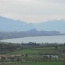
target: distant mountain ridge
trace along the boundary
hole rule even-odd
[[[26,23],[18,20],[14,20],[3,17],[0,16],[0,32],[8,32],[21,31],[26,31],[32,29],[33,29],[33,25],[31,24]]]
[[[62,35],[60,32],[56,31],[37,31],[36,29],[32,29],[28,31],[15,32],[0,32],[0,39],[5,39],[18,38],[27,37],[40,36],[49,36],[58,35]]]
[[[26,23],[22,21],[10,19],[3,17],[0,16],[0,39],[5,39],[18,38],[25,37],[38,36],[47,36],[51,35],[49,36],[54,35],[63,35],[59,32],[64,32],[65,30],[65,21],[63,20],[56,20],[50,21],[39,23]]]
[[[0,32],[12,32],[17,31],[18,32],[23,31],[27,31],[32,29],[36,29],[42,31],[40,30],[49,31],[56,31],[65,32],[65,20],[52,20],[40,23],[27,23],[22,21],[16,20],[11,19],[0,16]]]
[[[34,24],[34,26],[37,30],[41,30],[54,31],[58,31],[63,32],[64,31],[65,33],[65,20],[49,20],[51,21],[41,22],[43,23]]]

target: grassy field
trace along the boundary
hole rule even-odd
[[[7,53],[7,55],[11,55],[22,54],[54,54],[52,53],[56,54],[60,54],[58,53],[60,52],[53,47],[47,47],[43,48],[37,48],[25,49],[13,52],[9,53]]]
[[[49,60],[42,61],[41,59],[43,59],[41,58],[41,54],[47,54],[47,55],[50,55],[51,54],[53,55],[53,54],[60,55],[62,53],[60,52],[62,50],[62,48],[55,49],[55,47],[43,47],[43,48],[27,48],[27,49],[18,50],[14,52],[7,53],[5,55],[25,55],[28,54],[28,56],[24,58],[24,60],[23,61],[18,61],[16,62],[16,61],[13,61],[13,62],[10,61],[10,62],[0,62],[0,65],[63,65],[62,63],[64,63],[59,61],[53,60],[53,61],[51,60],[50,62]],[[36,57],[36,56],[39,56],[39,57]],[[37,60],[37,59],[40,59],[40,60]],[[32,55],[30,56],[30,55]],[[36,60],[35,59],[36,59]]]
[[[0,65],[62,65],[62,62],[2,62],[4,63],[0,63]]]

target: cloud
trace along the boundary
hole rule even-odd
[[[35,0],[38,1],[45,2],[43,1],[48,2],[59,3],[65,3],[65,0]]]
[[[42,21],[52,19],[58,18],[62,18],[65,19],[65,4],[61,4],[64,3],[65,3],[65,0],[0,0],[0,15],[10,18],[23,20],[27,22],[30,22],[33,21],[31,22],[35,21],[33,22],[37,21],[35,22]]]

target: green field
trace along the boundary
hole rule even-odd
[[[62,62],[2,62],[4,63],[0,63],[0,65],[62,65]]]
[[[23,54],[59,54],[60,52],[53,47],[47,47],[43,48],[35,48],[27,49],[19,50],[14,52],[8,53],[5,55],[10,55]]]
[[[29,48],[19,49],[19,50],[16,50],[12,52],[9,52],[5,54],[1,54],[6,56],[11,56],[11,55],[14,55],[13,59],[10,59],[10,61],[8,61],[4,59],[2,62],[0,62],[0,65],[65,65],[63,63],[65,61],[65,54],[64,53],[65,53],[65,46],[62,47],[62,46],[60,47],[59,45],[58,49],[55,48],[55,47],[35,47],[34,48],[32,47],[30,48],[30,47]],[[50,57],[49,59],[46,55],[50,55],[50,56],[53,55],[53,56],[56,55],[60,57],[58,59],[57,58],[52,58]],[[15,56],[17,55],[21,55],[21,56],[16,58]],[[15,57],[15,59],[14,58]],[[16,60],[15,60],[16,59]]]

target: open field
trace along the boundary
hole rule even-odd
[[[2,62],[4,63],[0,63],[0,65],[62,65],[62,62]]]
[[[5,53],[1,53],[0,56],[0,65],[65,65],[64,61],[65,63],[65,45],[55,45],[55,46],[50,44],[47,46],[41,46],[37,44],[30,44],[26,45],[28,44],[21,46],[23,45],[18,44],[20,45],[16,44],[18,45],[14,44],[10,44],[6,45],[7,44],[3,45],[5,44],[1,45],[0,43],[1,48],[5,48],[2,50],[4,52],[5,50]]]
[[[46,53],[44,52],[50,53],[50,51],[48,50],[51,50],[52,52],[52,50],[48,48],[48,49],[44,48],[37,48],[33,49],[25,49],[18,51],[10,53],[7,54],[27,54],[25,53],[31,54],[35,54],[33,53],[37,54],[42,53]]]
[[[22,54],[59,54],[60,52],[60,50],[57,50],[53,47],[46,47],[42,48],[36,48],[24,49],[13,52],[5,54],[7,55],[11,55]]]

